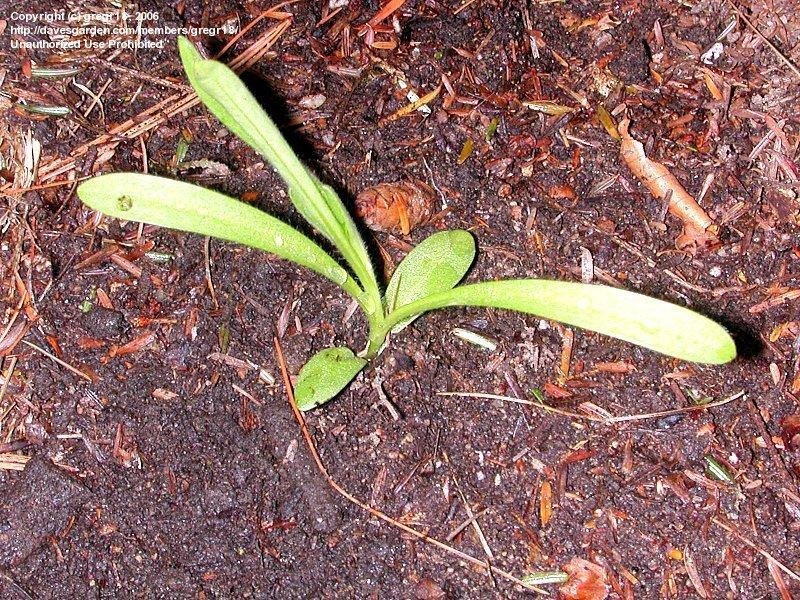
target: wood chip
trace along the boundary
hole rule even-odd
[[[684,223],[684,231],[675,243],[678,248],[692,253],[713,247],[719,242],[718,236],[719,228],[706,212],[686,190],[673,174],[662,164],[651,160],[646,156],[642,144],[630,136],[628,129],[630,121],[624,120],[618,125],[621,138],[620,156],[632,172],[647,188],[653,196],[659,199],[668,198],[668,211]]]

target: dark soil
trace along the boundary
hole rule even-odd
[[[348,198],[376,183],[418,179],[441,189],[449,210],[404,238],[370,231],[369,242],[388,273],[412,245],[439,229],[469,228],[478,240],[479,257],[467,280],[529,276],[581,280],[581,254],[592,253],[595,279],[687,305],[724,323],[737,336],[740,358],[722,368],[681,363],[609,338],[576,330],[568,377],[561,374],[562,326],[513,313],[459,308],[427,315],[393,338],[384,352],[338,399],[306,417],[330,476],[354,496],[441,541],[468,518],[462,495],[475,513],[496,565],[517,575],[560,568],[575,555],[605,567],[613,598],[790,598],[800,585],[754,550],[758,547],[800,573],[800,424],[800,299],[800,251],[797,154],[800,78],[740,19],[713,66],[699,61],[734,14],[727,2],[507,3],[479,0],[455,14],[461,4],[410,0],[396,13],[399,33],[377,31],[376,40],[396,40],[395,50],[370,49],[357,30],[381,8],[376,1],[352,0],[332,19],[326,2],[291,4],[292,23],[244,78],[314,171]],[[366,329],[360,316],[344,319],[350,302],[329,282],[264,253],[211,240],[209,264],[214,296],[207,285],[203,238],[93,217],[68,184],[34,189],[14,177],[17,162],[3,170],[2,249],[4,311],[0,335],[25,322],[28,341],[74,367],[70,370],[24,342],[0,341],[0,451],[29,458],[24,470],[0,469],[0,596],[7,598],[140,597],[145,598],[461,598],[516,597],[529,593],[382,523],[335,493],[315,466],[287,401],[272,343],[278,334],[292,374],[316,351],[337,343],[361,349]],[[247,199],[303,228],[273,171],[199,106],[168,119],[136,139],[121,139],[110,154],[80,146],[184,88],[173,36],[163,37],[165,48],[61,57],[82,69],[76,80],[96,94],[110,80],[97,108],[83,118],[93,98],[66,79],[30,79],[26,60],[45,64],[49,51],[13,49],[9,29],[0,35],[5,92],[33,103],[73,108],[71,117],[44,117],[13,107],[4,123],[3,157],[19,156],[27,131],[42,144],[40,167],[73,155],[75,167],[47,182],[128,169],[170,175],[179,139],[191,137],[186,160],[219,162],[231,171],[200,183]],[[682,227],[619,161],[619,147],[597,117],[602,106],[618,123],[625,110],[650,157],[666,164],[696,198],[713,174],[702,204],[723,227],[721,247],[692,256],[674,247]],[[615,415],[651,413],[744,392],[736,401],[704,411],[606,425],[501,401],[436,395],[444,390],[530,395],[535,387],[548,392],[548,404],[580,414],[589,401]],[[152,2],[139,4],[174,26],[219,25],[236,18],[240,29],[270,6],[263,2]],[[737,4],[785,55],[797,58],[800,24],[790,0]],[[385,119],[408,102],[383,64],[398,70],[421,96],[448,79],[428,116]],[[279,21],[267,18],[223,56],[228,61],[261,39]],[[474,529],[468,526],[449,543],[483,561],[486,555]],[[547,116],[521,103],[545,99],[577,109],[566,116]],[[491,353],[450,334],[458,326],[498,341]],[[87,260],[115,241],[127,260]],[[706,471],[708,456],[726,467],[734,481],[720,481]],[[541,513],[544,483],[553,489],[553,517]],[[231,37],[195,39],[212,55]],[[528,11],[539,57],[533,57],[522,13]],[[396,420],[383,404],[375,382],[399,413]],[[468,138],[475,148],[461,165],[457,159]],[[0,16],[10,22],[11,4],[0,2]],[[326,100],[314,109],[306,99],[319,93]],[[488,142],[486,133],[495,117],[500,126]],[[599,80],[612,78],[609,96]]]

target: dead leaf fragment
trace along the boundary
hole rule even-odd
[[[312,95],[308,95],[301,98],[298,103],[301,108],[308,109],[312,110],[320,107],[324,104],[327,99],[324,94],[314,94]]]
[[[356,199],[356,213],[370,229],[390,233],[400,233],[406,235],[417,226],[425,223],[431,218],[434,208],[435,196],[433,190],[427,185],[419,181],[409,182],[383,183],[366,189],[359,193]]]
[[[157,388],[152,391],[152,396],[158,400],[165,401],[173,400],[179,396],[176,393],[170,390],[163,388]]]
[[[129,342],[121,346],[112,346],[108,353],[109,357],[123,356],[144,350],[146,348],[156,340],[155,334],[151,332],[146,332]]]
[[[690,581],[698,594],[702,598],[709,598],[709,594],[706,588],[694,561],[693,557],[690,553],[688,547],[686,547],[683,552],[684,558],[684,565]]]
[[[560,593],[566,600],[604,600],[609,594],[609,587],[606,570],[601,566],[587,560],[578,557],[574,557],[561,568],[569,574],[569,580],[558,588]]]
[[[439,600],[446,597],[447,595],[441,587],[436,582],[429,578],[423,578],[415,585],[415,595],[418,600]]]
[[[618,127],[621,138],[620,156],[632,172],[648,189],[653,196],[660,199],[668,199],[669,212],[681,220],[685,229],[675,242],[678,248],[692,253],[715,246],[718,242],[719,226],[715,224],[707,213],[685,189],[677,179],[663,164],[650,160],[645,154],[642,144],[630,136],[628,129],[629,122],[626,118]]]
[[[544,480],[541,485],[540,492],[540,509],[539,513],[541,526],[544,527],[548,524],[552,517],[553,512],[552,503],[552,486],[550,482],[546,480]]]
[[[796,413],[785,417],[781,420],[782,436],[784,443],[787,447],[800,449],[800,413]]]
[[[13,351],[28,331],[28,323],[21,318],[16,324],[6,330],[0,339],[0,357],[3,357],[13,352]]]
[[[402,107],[387,117],[385,121],[391,122],[409,115],[432,102],[440,93],[442,85],[439,86],[430,92]]]

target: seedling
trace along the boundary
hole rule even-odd
[[[435,233],[419,244],[397,266],[383,294],[366,247],[353,220],[333,188],[320,182],[299,160],[277,128],[234,72],[220,62],[204,59],[186,38],[177,40],[186,76],[203,103],[226,127],[267,159],[287,184],[289,197],[302,216],[339,251],[343,265],[303,233],[254,207],[214,191],[170,179],[135,173],[117,173],[95,177],[78,186],[78,197],[91,208],[114,217],[212,236],[261,249],[306,267],[334,282],[357,301],[368,320],[369,334],[365,349],[357,354],[345,347],[328,348],[314,355],[300,371],[295,391],[298,407],[306,411],[335,397],[383,348],[390,333],[401,330],[426,311],[453,306],[490,307],[520,311],[608,335],[671,356],[699,363],[722,364],[735,358],[735,344],[724,328],[706,317],[682,307],[636,293],[605,286],[536,279],[505,280],[460,285],[475,257],[475,241],[470,233],[458,230]]]

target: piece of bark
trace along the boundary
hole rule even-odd
[[[686,190],[674,175],[662,164],[648,158],[641,143],[633,138],[628,132],[629,122],[626,118],[618,127],[621,138],[620,156],[631,171],[647,188],[654,197],[661,199],[668,198],[668,211],[684,223],[683,231],[676,241],[676,247],[694,254],[701,250],[710,249],[718,244],[719,227],[708,214]]]

